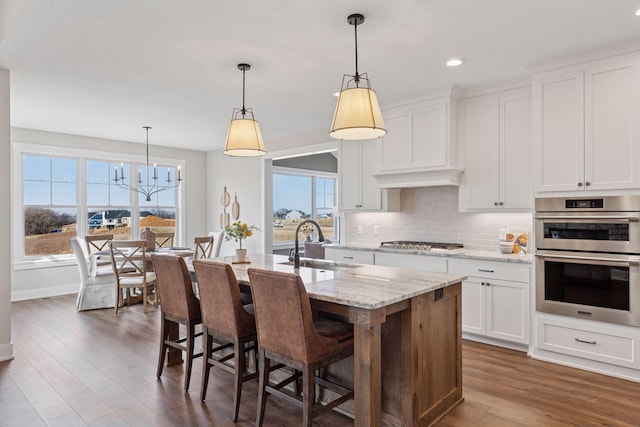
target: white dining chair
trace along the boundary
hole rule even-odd
[[[220,254],[222,242],[224,238],[224,230],[221,230],[218,232],[213,231],[208,233],[209,236],[213,236],[214,238],[214,246],[211,257],[216,258],[220,256]]]
[[[86,258],[79,239],[74,236],[70,241],[78,267],[81,282],[77,297],[77,310],[80,311],[96,309],[110,308],[114,307],[113,295],[116,283],[116,278],[111,267],[97,269],[94,276],[90,274]]]

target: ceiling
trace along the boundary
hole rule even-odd
[[[11,70],[11,126],[138,142],[146,140],[142,126],[151,125],[150,144],[209,151],[222,148],[233,108],[242,107],[242,73],[236,67],[242,61],[252,65],[246,76],[246,106],[253,108],[269,150],[269,139],[311,130],[329,129],[343,73],[354,74],[354,33],[346,18],[351,13],[364,13],[365,21],[358,29],[359,69],[368,73],[382,107],[427,97],[455,85],[465,87],[528,76],[527,67],[559,56],[637,39],[640,47],[640,17],[634,16],[640,0],[294,0],[263,1],[159,0],[0,0],[0,4],[24,4],[14,20],[0,32],[0,67]],[[443,65],[450,57],[463,57],[466,63],[455,69]]]

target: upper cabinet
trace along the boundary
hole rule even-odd
[[[626,55],[576,67],[537,74],[533,79],[533,135],[536,154],[536,188],[538,192],[599,190],[615,190],[640,188],[640,103],[640,64],[638,55]]]
[[[380,187],[385,188],[395,188],[437,185],[458,185],[461,171],[456,167],[457,153],[455,138],[451,131],[451,125],[456,122],[452,116],[453,97],[449,95],[400,106],[382,111],[388,133],[378,141],[379,152],[378,172],[375,176]]]
[[[459,207],[461,211],[488,210],[530,210],[532,205],[530,171],[531,99],[529,86],[462,99],[459,104],[459,136],[464,172],[459,193]]]
[[[350,141],[344,140],[339,142],[339,209],[357,211],[391,211],[399,209],[399,190],[389,191],[380,189],[372,175],[374,174],[377,168],[377,140]]]

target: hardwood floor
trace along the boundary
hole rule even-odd
[[[183,393],[183,366],[166,367],[160,381],[155,378],[159,336],[159,311],[152,307],[145,316],[141,306],[125,307],[115,316],[112,310],[99,310],[79,313],[75,311],[75,295],[13,303],[12,324],[16,360],[0,363],[0,427],[63,426],[254,426],[258,382],[245,383],[238,423],[230,421],[232,398],[232,375],[217,369],[212,369],[206,403],[200,403],[201,359],[196,360],[189,393]],[[466,400],[438,423],[438,427],[482,426],[640,426],[640,384],[530,359],[522,353],[466,341],[463,345],[463,392]],[[265,426],[299,426],[302,414],[297,408],[274,399],[268,401]],[[329,413],[316,419],[315,426],[352,426],[354,421],[339,414]]]

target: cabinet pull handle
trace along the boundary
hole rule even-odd
[[[587,187],[591,185],[591,183],[590,182],[586,182],[585,184]]]
[[[504,203],[503,202],[499,202],[499,204],[501,207]]]
[[[494,270],[482,269],[478,269],[479,272],[483,272],[492,273],[496,272]]]
[[[578,338],[574,338],[576,342],[584,343],[586,344],[595,345],[597,344],[596,341],[591,341],[583,340]]]
[[[583,185],[583,183],[582,182],[578,182],[577,186],[578,184],[578,187],[582,187]]]
[[[494,202],[494,206],[498,206],[498,202]]]
[[[344,259],[354,259],[354,257],[352,256],[343,256]]]
[[[481,286],[484,286],[485,284],[485,282],[481,282]]]
[[[486,282],[486,286],[491,286],[490,282]]]

